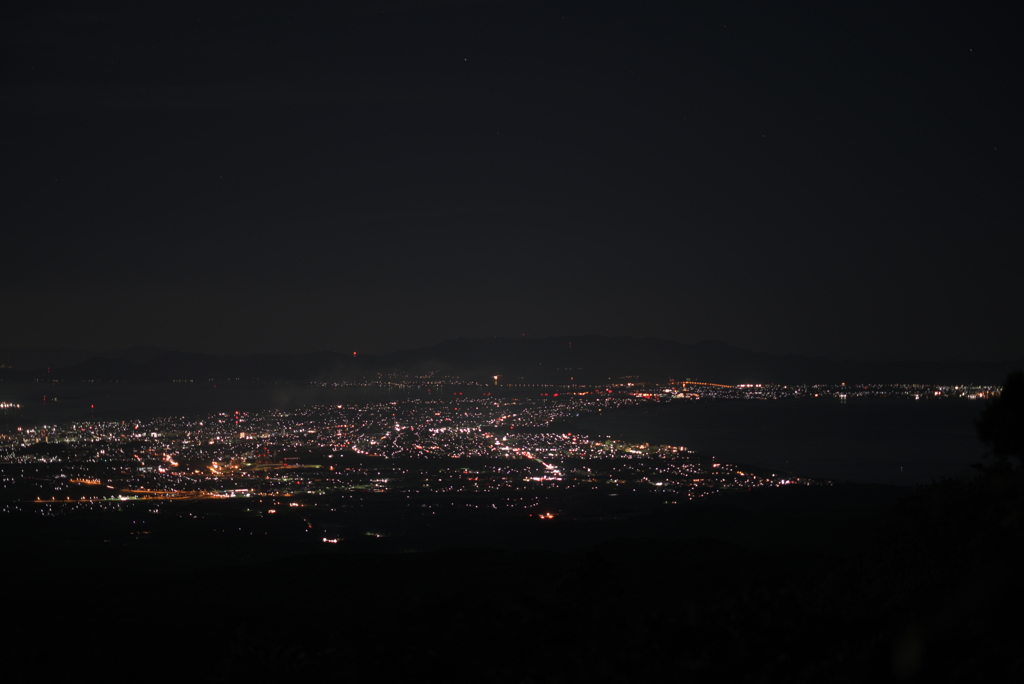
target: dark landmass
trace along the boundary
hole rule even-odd
[[[491,544],[387,554],[370,539],[361,549],[248,541],[226,533],[235,522],[226,516],[221,533],[183,526],[146,537],[132,536],[127,522],[51,519],[3,530],[3,578],[8,591],[26,600],[9,606],[6,622],[13,632],[3,643],[6,681],[52,680],[89,670],[162,681],[263,681],[285,678],[303,681],[434,679],[459,682],[688,681],[1019,681],[1024,662],[1019,653],[1020,545],[1024,531],[1024,488],[1019,474],[1004,474],[910,490],[877,486],[795,487],[721,497],[660,512],[612,520],[524,522],[517,529],[492,530]]]
[[[937,361],[839,361],[826,358],[753,352],[712,341],[688,344],[648,338],[581,336],[577,337],[506,339],[502,338],[449,340],[432,346],[380,356],[346,353],[219,355],[164,351],[150,347],[136,347],[89,357],[72,350],[0,350],[0,380],[56,379],[64,381],[92,380],[134,382],[222,378],[273,381],[333,381],[356,380],[394,373],[447,376],[490,384],[496,374],[503,383],[598,383],[631,379],[639,382],[689,378],[722,383],[961,383],[996,384],[1024,363],[1024,359],[1001,362]]]
[[[340,519],[315,518],[290,505],[277,516],[255,518],[246,500],[194,501],[159,509],[140,504],[50,517],[13,509],[2,518],[0,576],[11,597],[5,615],[8,634],[0,643],[6,681],[51,681],[96,672],[115,679],[144,677],[155,681],[362,681],[437,680],[454,682],[791,681],[1019,681],[1024,674],[1019,617],[1024,606],[1019,580],[1024,569],[1024,478],[1019,437],[1024,377],[1013,376],[982,413],[980,436],[993,455],[973,479],[945,480],[916,490],[876,485],[792,485],[728,492],[674,506],[626,492],[565,518],[491,512],[486,496],[472,498],[477,510],[452,510],[395,534],[338,534],[338,544],[324,536]],[[377,511],[354,508],[352,526],[378,521]],[[450,500],[460,495],[433,491],[422,496]]]

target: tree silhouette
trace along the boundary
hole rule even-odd
[[[995,459],[995,464],[989,469],[1004,470],[1010,469],[1013,465],[1011,458],[1016,458],[1018,467],[1024,457],[1024,372],[1017,371],[1009,376],[1000,395],[991,400],[983,411],[977,423],[977,430],[980,440],[991,449],[991,454]]]

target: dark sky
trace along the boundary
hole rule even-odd
[[[762,351],[993,359],[1024,356],[1021,124],[1021,41],[1002,5],[876,2],[792,4],[755,8],[727,2],[419,2],[394,0],[315,10],[293,3],[25,3],[0,21],[2,168],[3,341],[0,346],[67,346],[99,350],[143,343],[191,351],[391,351],[455,337],[590,334],[652,336],[688,342],[711,338]]]

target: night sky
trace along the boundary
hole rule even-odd
[[[316,10],[291,3],[26,3],[0,20],[3,346],[108,349],[138,344],[205,352],[393,351],[460,337],[606,334],[657,337],[685,342],[716,339],[753,350],[847,356],[987,359],[1024,358],[1021,66],[1024,62],[1017,25],[999,6],[980,3],[768,3],[758,8],[727,2],[443,2],[394,0]]]

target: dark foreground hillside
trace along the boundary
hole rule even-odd
[[[881,487],[806,487],[746,494],[624,520],[594,521],[585,532],[586,543],[573,545],[580,528],[535,527],[537,544],[519,543],[510,549],[452,549],[412,553],[271,553],[243,562],[193,547],[187,538],[159,549],[77,544],[58,527],[4,529],[3,580],[7,595],[2,651],[5,681],[46,681],[83,676],[164,681],[275,681],[627,682],[658,681],[1021,681],[1020,629],[1024,490],[1020,476],[1002,473],[967,482],[947,482],[912,493]]]

